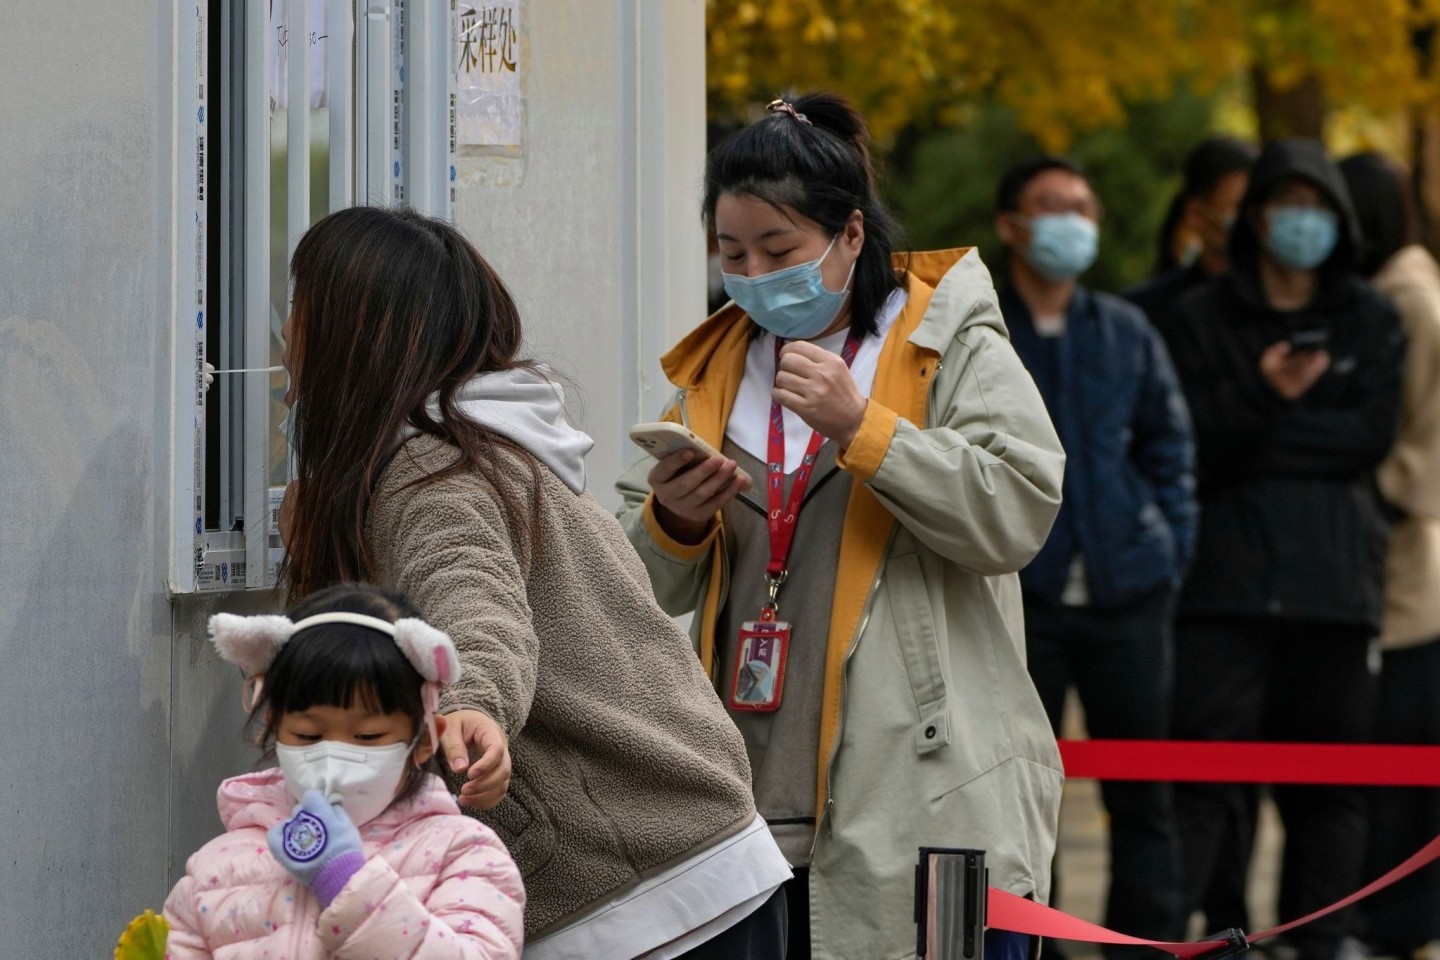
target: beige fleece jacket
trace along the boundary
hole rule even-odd
[[[684,632],[656,603],[647,571],[617,522],[590,494],[576,494],[545,467],[533,472],[518,454],[500,452],[497,462],[527,512],[539,502],[539,525],[525,538],[509,526],[494,489],[475,472],[416,484],[454,461],[456,451],[433,437],[408,440],[383,473],[367,522],[367,537],[386,583],[407,592],[430,622],[452,635],[462,659],[465,676],[450,694],[444,709],[477,708],[497,719],[509,733],[513,772],[509,793],[497,808],[478,815],[501,836],[522,870],[527,894],[525,933],[532,940],[676,861],[700,852],[746,826],[754,817],[749,767],[742,738],[726,714]]]
[[[1386,499],[1406,514],[1391,532],[1381,644],[1390,649],[1417,645],[1440,637],[1440,265],[1422,246],[1408,246],[1395,253],[1373,280],[1375,285],[1399,310],[1409,342],[1406,360],[1401,428],[1394,449],[1378,470],[1379,485]]]

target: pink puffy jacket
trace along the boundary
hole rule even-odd
[[[219,791],[219,810],[228,832],[207,844],[188,860],[187,871],[167,900],[163,913],[170,925],[168,960],[324,960],[393,960],[516,960],[522,949],[524,894],[520,873],[504,846],[489,828],[461,813],[439,778],[433,776],[413,801],[390,808],[360,829],[367,861],[324,912],[309,889],[295,881],[268,852],[265,833],[268,827],[289,817],[294,804],[277,769],[225,780]]]

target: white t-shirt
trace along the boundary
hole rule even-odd
[[[775,373],[775,335],[765,332],[749,344],[744,373],[726,429],[726,437],[762,463],[768,459],[769,422]],[[889,332],[907,302],[908,293],[903,288],[893,291],[876,315],[878,333],[862,340],[851,368],[851,374],[863,396],[870,397],[882,349]],[[785,474],[790,474],[799,468],[813,431],[798,415],[783,408],[785,431]],[[812,342],[840,356],[849,331],[845,330]]]
[[[757,910],[793,874],[763,819],[758,815],[739,833],[666,870],[542,939],[525,944],[522,960],[616,960],[633,957],[648,960],[666,960],[680,956],[724,932]]]
[[[1045,317],[1036,315],[1031,320],[1038,336],[1042,338],[1052,338],[1063,336],[1066,331],[1067,321],[1066,315],[1062,313],[1057,315]]]

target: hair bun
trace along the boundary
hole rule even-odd
[[[838,138],[852,146],[861,156],[865,166],[872,175],[870,151],[870,138],[865,121],[848,100],[835,93],[821,91],[807,93],[796,96],[788,95],[783,98],[792,105],[797,112],[807,117],[813,126]]]

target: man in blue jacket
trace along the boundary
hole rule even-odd
[[[1067,689],[1073,683],[1084,707],[1089,733],[1096,738],[1153,739],[1168,737],[1173,684],[1172,603],[1195,540],[1196,512],[1192,431],[1181,390],[1164,344],[1136,306],[1086,288],[1076,280],[1094,261],[1098,244],[1099,203],[1083,170],[1067,158],[1039,157],[1009,169],[998,186],[996,228],[1008,251],[1001,305],[1015,348],[1037,383],[1068,456],[1062,508],[1046,546],[1022,574],[1030,672],[1057,733]],[[1101,785],[1110,819],[1111,881],[1105,924],[1126,933],[1167,942],[1183,938],[1187,914],[1172,796],[1167,784],[1114,782]],[[1144,955],[1133,948],[1109,947],[1108,960]]]

